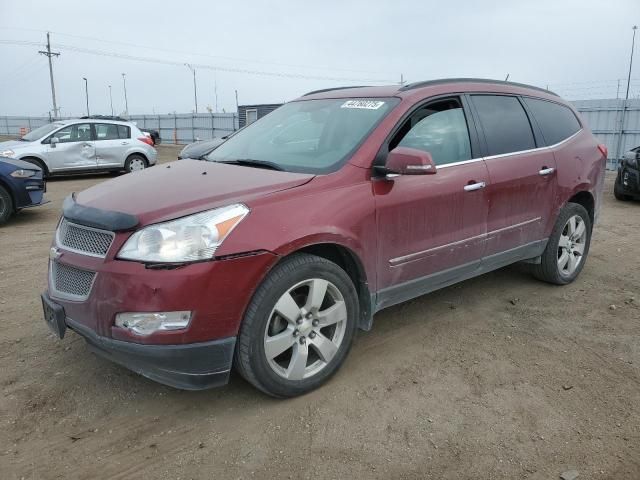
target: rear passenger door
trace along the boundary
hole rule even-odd
[[[124,165],[126,154],[131,145],[131,128],[125,125],[94,123],[95,131],[95,141],[97,161],[98,168],[122,167]]]
[[[556,186],[556,163],[552,152],[545,148],[538,130],[531,120],[518,96],[486,94],[472,94],[470,97],[485,145],[485,162],[489,171],[490,184],[488,188],[489,206],[485,258],[530,244],[545,238],[545,227],[552,217]]]

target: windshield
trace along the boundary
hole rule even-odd
[[[35,129],[22,137],[21,140],[26,141],[35,141],[43,137],[57,129],[63,126],[63,124],[57,123],[52,123],[40,127]]]
[[[208,161],[231,162],[242,161],[242,165],[250,165],[249,161],[270,163],[285,171],[319,173],[327,173],[335,170],[343,160],[357,148],[368,134],[400,100],[395,98],[359,99],[343,99],[297,101],[285,104],[254,123],[239,131],[205,157]]]

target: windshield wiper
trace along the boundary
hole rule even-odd
[[[244,166],[248,166],[253,167],[270,169],[280,171],[284,171],[284,168],[277,164],[276,163],[262,160],[246,159],[235,159],[237,160],[219,161],[217,163],[234,164]]]

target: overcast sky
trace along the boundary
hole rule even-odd
[[[58,103],[64,116],[85,114],[84,76],[88,79],[91,114],[110,114],[108,85],[112,85],[114,112],[124,112],[122,72],[126,72],[130,114],[190,112],[194,107],[192,75],[184,63],[196,64],[199,111],[215,107],[215,84],[218,92],[218,110],[235,111],[234,89],[238,91],[240,104],[285,102],[313,89],[350,84],[380,84],[398,82],[402,73],[407,81],[460,76],[504,79],[508,73],[511,80],[552,88],[568,98],[610,98],[616,96],[616,78],[626,83],[633,23],[640,24],[640,0],[532,0],[434,1],[416,0],[230,1],[126,1],[93,2],[0,0],[0,57],[3,63],[0,78],[0,115],[44,115],[52,108],[47,60],[36,52],[44,47],[46,31],[51,31],[52,49],[62,54],[54,60],[54,74]],[[637,55],[632,78],[631,96],[640,95],[640,59]],[[123,55],[149,59],[124,59]]]

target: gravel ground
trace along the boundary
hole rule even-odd
[[[42,321],[39,292],[44,289],[49,246],[64,197],[111,177],[100,175],[53,179],[48,185],[49,205],[22,212],[0,231],[0,426],[0,479],[134,478],[149,479],[277,478],[556,479],[569,470],[578,470],[580,479],[640,479],[640,254],[640,203],[618,203],[612,196],[613,175],[608,174],[600,223],[596,226],[589,259],[577,282],[561,288],[534,281],[520,266],[506,268],[378,313],[371,333],[360,333],[343,368],[326,386],[301,398],[278,402],[259,393],[235,375],[227,387],[201,392],[184,392],[161,386],[91,354],[80,337],[72,332],[61,342],[55,339]],[[176,147],[160,146],[161,161],[175,159]]]

